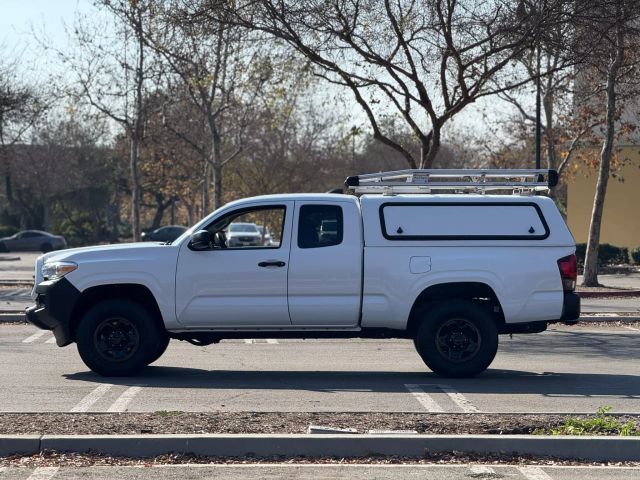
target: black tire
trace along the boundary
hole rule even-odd
[[[435,373],[441,376],[454,378],[473,377],[486,370],[493,360],[497,352],[498,344],[498,330],[494,319],[487,310],[478,305],[466,300],[449,300],[435,305],[426,312],[418,329],[414,342],[416,349],[427,366]]]
[[[0,252],[3,253],[9,252],[9,250],[4,242],[0,242]]]
[[[93,371],[104,376],[129,376],[136,373],[157,358],[166,335],[154,320],[150,312],[140,304],[127,299],[109,299],[96,304],[83,315],[76,332],[76,341],[79,354],[86,365]]]
[[[160,341],[157,346],[157,349],[152,358],[148,363],[149,364],[153,363],[161,357],[164,353],[169,345],[170,339],[169,335],[164,332],[160,336]]]
[[[44,253],[47,253],[52,251],[52,245],[48,243],[44,243],[40,248],[40,251]]]

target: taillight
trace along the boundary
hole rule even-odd
[[[558,264],[559,268],[564,291],[574,291],[576,286],[577,274],[577,262],[575,254],[573,254],[566,257],[564,257],[558,260]]]

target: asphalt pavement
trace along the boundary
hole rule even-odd
[[[74,480],[79,479],[88,480],[109,478],[126,480],[151,479],[201,480],[208,479],[246,479],[250,480],[277,479],[321,480],[326,479],[373,480],[401,479],[406,480],[446,480],[499,479],[506,478],[516,480],[635,480],[640,479],[640,468],[608,467],[565,467],[526,465],[516,466],[482,465],[327,465],[300,465],[294,464],[284,465],[247,464],[239,465],[113,466],[75,467],[6,468],[3,472],[0,466],[0,479],[5,480]]]
[[[370,412],[501,412],[593,413],[603,405],[611,405],[616,413],[640,413],[640,370],[638,366],[639,329],[633,327],[597,328],[557,326],[542,334],[502,336],[498,356],[488,371],[473,379],[444,379],[436,376],[425,367],[409,340],[278,340],[272,339],[224,341],[216,345],[197,347],[173,340],[164,356],[140,375],[132,378],[102,378],[90,372],[81,361],[74,345],[63,348],[56,347],[51,333],[20,324],[3,324],[0,329],[0,411],[7,412],[106,412],[205,411]]]

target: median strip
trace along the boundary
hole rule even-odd
[[[588,461],[604,461],[633,462],[640,461],[640,438],[634,437],[502,435],[364,435],[342,434],[312,435],[252,434],[246,435],[44,435],[31,442],[28,449],[19,437],[0,437],[0,457],[15,454],[32,455],[49,452],[88,453],[132,457],[150,457],[168,454],[188,454],[202,456],[259,458],[276,456],[297,457],[361,457],[373,455],[400,456],[422,458],[426,455],[453,451],[458,454],[547,456],[564,459],[580,459]],[[537,480],[544,478],[531,471],[529,478]]]

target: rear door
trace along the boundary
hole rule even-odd
[[[361,300],[361,280],[363,247],[362,242],[362,223],[358,204],[354,201],[296,201],[289,267],[288,288],[289,312],[293,325],[324,328],[331,327],[355,327],[359,323]]]

